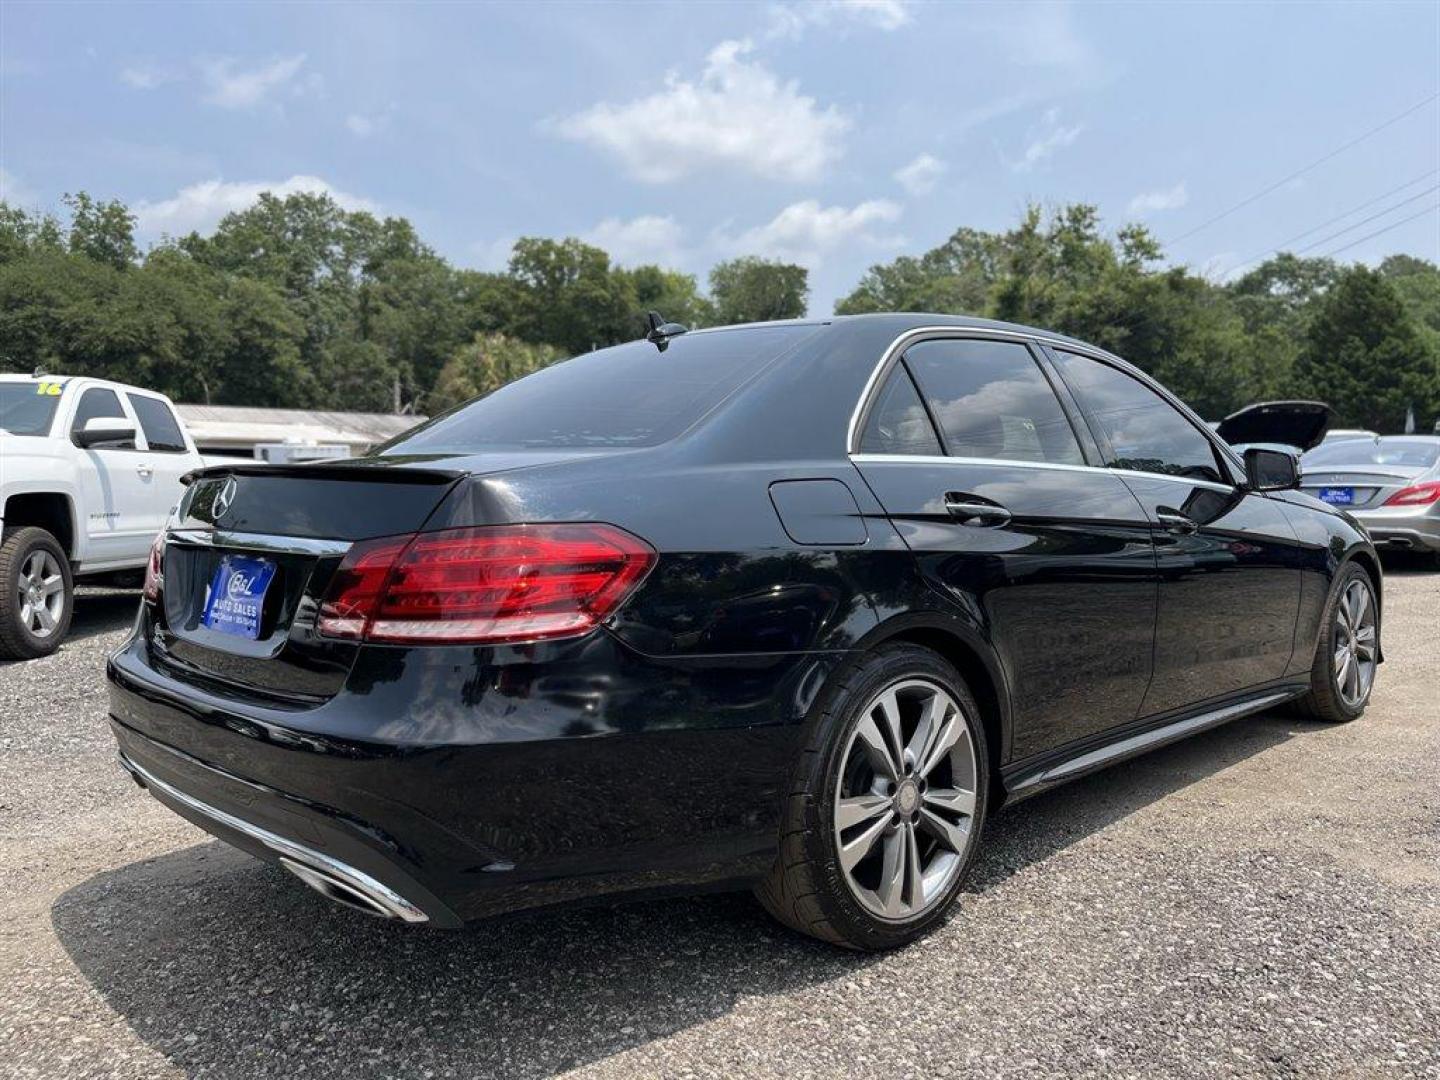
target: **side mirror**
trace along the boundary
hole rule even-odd
[[[1244,459],[1248,489],[1255,491],[1275,491],[1296,489],[1300,482],[1300,470],[1298,457],[1292,453],[1256,447],[1245,450]]]
[[[129,444],[133,446],[136,438],[136,427],[126,419],[117,417],[92,417],[86,421],[82,429],[74,433],[73,438],[77,446],[84,448],[120,447]]]

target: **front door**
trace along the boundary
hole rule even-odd
[[[97,446],[78,451],[87,458],[87,467],[80,469],[80,482],[84,492],[85,520],[78,523],[88,539],[83,561],[87,566],[98,567],[124,562],[142,565],[155,532],[147,510],[152,489],[147,456],[132,443],[122,446]],[[82,390],[68,428],[72,437],[81,430],[89,419],[97,417],[123,419],[135,424],[134,417],[125,410],[117,393],[110,388],[93,386]]]
[[[1012,760],[1019,760],[1127,724],[1137,717],[1150,675],[1156,598],[1154,551],[1147,517],[1121,477],[1086,459],[1094,440],[1067,416],[1039,358],[1024,342],[939,336],[910,346],[886,378],[863,423],[854,461],[919,562],[924,578],[988,633],[1007,675],[1012,701]]]
[[[1141,714],[1153,716],[1241,691],[1282,677],[1291,659],[1302,586],[1298,539],[1276,499],[1244,490],[1209,435],[1156,391],[1126,371],[1092,357],[1052,349],[1056,366],[1072,389],[1108,459],[1144,508],[1154,533],[1160,584],[1153,677]]]

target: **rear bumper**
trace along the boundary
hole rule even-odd
[[[380,650],[357,665],[344,691],[320,707],[290,710],[220,695],[152,667],[141,635],[110,658],[110,718],[123,763],[165,805],[220,839],[263,858],[278,861],[316,888],[307,870],[356,893],[330,896],[403,920],[447,927],[514,910],[587,901],[617,893],[683,891],[751,882],[764,873],[773,857],[780,807],[806,695],[845,654],[802,653],[667,660],[644,657],[602,632],[574,642],[509,651],[446,647]]]
[[[1428,506],[1417,512],[1400,508],[1353,512],[1356,519],[1362,523],[1377,547],[1388,547],[1440,552],[1440,517]]]
[[[317,848],[297,842],[182,791],[120,751],[119,762],[139,785],[168,807],[221,838],[280,863],[322,894],[366,913],[410,923],[436,922],[442,925],[457,925],[459,920],[427,893],[428,912],[382,881]],[[134,753],[141,736],[117,731],[117,740]],[[418,894],[418,889],[411,881],[399,885]]]

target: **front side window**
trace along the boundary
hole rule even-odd
[[[868,417],[859,447],[859,452],[866,453],[941,456],[943,452],[933,426],[910,376],[903,365],[897,364],[891,372]]]
[[[1020,343],[979,339],[938,339],[915,344],[903,357],[930,406],[943,435],[948,452],[953,456],[1077,465],[1085,464],[1076,436],[1051,385],[1027,348]]]
[[[179,424],[168,405],[158,399],[127,393],[128,398],[146,438],[150,450],[158,452],[184,452],[187,447]]]
[[[95,418],[114,418],[123,420],[128,419],[115,392],[107,388],[93,387],[84,391],[78,403],[71,427],[71,434],[80,432],[89,420]],[[134,449],[134,442],[129,442],[119,446],[98,447],[95,449]]]
[[[1109,441],[1114,457],[1114,468],[1164,474],[1221,483],[1226,483],[1211,443],[1187,418],[1147,386],[1125,372],[1094,359],[1061,350],[1054,351],[1058,368],[1074,389],[1083,410]]]

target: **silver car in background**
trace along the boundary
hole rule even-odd
[[[1347,509],[1366,527],[1377,547],[1410,549],[1440,555],[1440,436],[1406,435],[1327,442],[1302,455],[1302,490],[1326,502]]]

